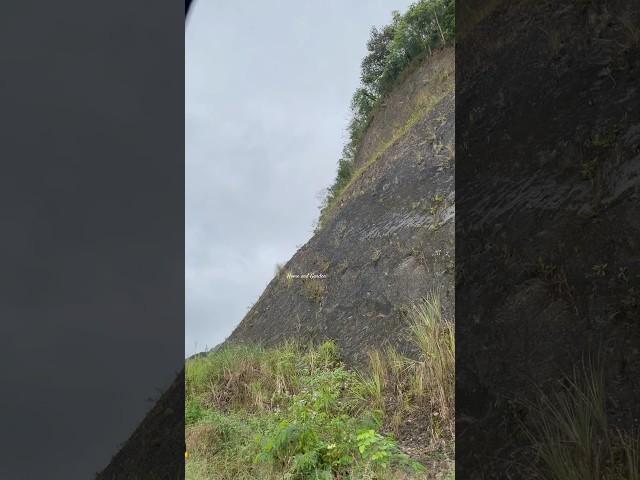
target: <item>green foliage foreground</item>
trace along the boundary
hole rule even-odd
[[[419,378],[431,356],[411,360],[393,352],[394,364],[402,363],[403,379],[391,385],[392,373],[381,370],[361,373],[349,370],[342,364],[335,342],[328,341],[316,346],[287,342],[275,348],[242,345],[226,346],[201,357],[190,359],[185,366],[186,411],[187,479],[360,479],[423,478],[425,468],[403,452],[389,432],[390,414],[387,405],[397,413],[441,420],[445,410],[434,411],[434,403],[424,400],[431,392]],[[400,392],[406,400],[401,408],[391,397],[387,403],[384,394],[387,390],[396,394]],[[412,329],[418,328],[413,320]]]
[[[334,342],[325,342],[319,346],[303,348],[291,342],[274,349],[263,349],[256,347],[228,347],[203,358],[190,361],[187,365],[187,387],[186,416],[189,459],[186,466],[190,478],[282,478],[285,474],[292,478],[378,478],[392,467],[420,470],[421,466],[402,453],[392,439],[379,433],[382,412],[367,410],[366,385],[357,373],[348,371],[338,361]]]

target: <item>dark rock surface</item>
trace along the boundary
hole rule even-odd
[[[179,480],[184,479],[184,453],[185,449],[184,432],[184,373],[182,372],[156,403],[135,431],[112,460],[105,470],[97,475],[96,480]]]
[[[404,308],[434,290],[440,290],[446,317],[453,319],[454,238],[454,113],[453,74],[449,71],[448,92],[398,139],[352,183],[343,196],[341,204],[309,242],[300,249],[273,280],[227,341],[254,342],[271,345],[292,337],[316,341],[328,338],[336,340],[347,360],[358,363],[365,359],[367,347],[390,344],[410,354],[410,343],[406,341]],[[383,111],[371,122],[370,131],[383,130],[389,120],[389,114]],[[412,96],[429,91],[430,81],[420,81],[419,88],[402,86]],[[396,95],[387,101],[384,109],[392,109],[407,96]],[[327,278],[288,278],[287,273],[296,275],[319,274]],[[407,78],[406,82],[416,81],[414,75]]]
[[[523,403],[581,362],[584,356],[600,354],[606,371],[607,406],[611,424],[626,429],[640,426],[640,247],[640,216],[638,212],[640,189],[640,46],[629,26],[638,25],[638,12],[631,15],[628,2],[504,1],[457,45],[457,73],[458,163],[456,183],[459,215],[456,220],[457,258],[457,420],[458,473],[464,478],[531,478],[525,467],[533,459],[518,425],[527,419]]]

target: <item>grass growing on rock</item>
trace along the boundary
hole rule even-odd
[[[526,429],[538,458],[533,474],[538,478],[553,480],[597,480],[601,479],[622,480],[640,480],[640,431],[621,431],[609,425],[606,409],[606,395],[603,365],[598,359],[584,362],[575,367],[572,375],[564,377],[549,394],[541,394],[537,402],[530,406],[534,419]]]
[[[422,465],[428,454],[452,453],[453,386],[452,339],[446,333],[451,325],[440,317],[439,303],[432,299],[416,305],[410,315],[410,333],[421,353],[415,358],[408,358],[392,350],[370,352],[371,365],[359,372],[349,369],[341,362],[337,345],[330,340],[315,346],[290,341],[273,348],[242,345],[225,346],[206,355],[188,360],[185,369],[185,416],[187,453],[186,471],[188,479],[390,479],[433,478],[447,472]],[[404,444],[402,435],[405,421],[423,433],[415,452]],[[443,468],[451,469],[451,460]],[[435,334],[438,338],[425,338]]]

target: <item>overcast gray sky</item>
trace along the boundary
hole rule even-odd
[[[344,144],[350,99],[359,82],[359,68],[371,27],[389,23],[392,10],[404,11],[411,2],[407,0],[330,0],[303,2],[296,0],[241,2],[214,0],[195,0],[186,31],[185,95],[186,135],[186,317],[185,347],[187,355],[215,346],[228,336],[273,277],[276,264],[285,262],[311,237],[314,222],[318,215],[318,193],[330,185],[335,175],[337,160]]]

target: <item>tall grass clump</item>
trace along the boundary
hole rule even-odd
[[[628,433],[612,429],[609,425],[607,416],[604,371],[599,359],[586,361],[574,368],[572,374],[563,378],[549,394],[540,393],[537,403],[530,405],[533,415],[533,420],[526,430],[537,453],[538,458],[537,477],[552,480],[599,480],[604,478],[614,480],[640,480],[640,438],[637,433]]]
[[[443,421],[449,434],[453,434],[454,428],[455,404],[455,331],[453,323],[442,318],[442,308],[438,295],[432,295],[421,303],[415,304],[410,314],[410,330],[416,345],[420,352],[420,360],[416,363],[415,388],[420,404],[428,404]]]
[[[451,445],[455,432],[454,424],[455,410],[455,355],[454,326],[452,322],[442,317],[442,309],[439,296],[434,294],[415,304],[409,309],[408,320],[408,328],[410,339],[418,351],[417,358],[410,358],[400,354],[392,347],[383,351],[375,350],[369,352],[369,374],[367,378],[375,405],[383,409],[390,428],[396,432],[407,418],[414,417],[426,423],[426,427],[430,430],[432,441],[442,440]]]
[[[240,408],[250,411],[270,410],[277,407],[282,400],[299,388],[299,379],[295,373],[296,362],[300,354],[300,347],[291,341],[275,349],[267,349],[257,346],[238,345],[231,348],[222,348],[209,355],[190,360],[185,367],[185,388],[188,399],[198,398],[204,406],[215,406],[223,410]]]
[[[410,6],[404,14],[393,12],[391,23],[381,28],[372,28],[367,45],[368,52],[361,64],[361,84],[354,94],[350,105],[352,116],[347,129],[348,139],[338,163],[336,179],[328,190],[320,208],[319,227],[335,204],[355,173],[353,166],[354,159],[373,114],[393,88],[412,62],[421,56],[428,55],[438,46],[453,43],[455,36],[455,2],[451,0],[420,0]]]

